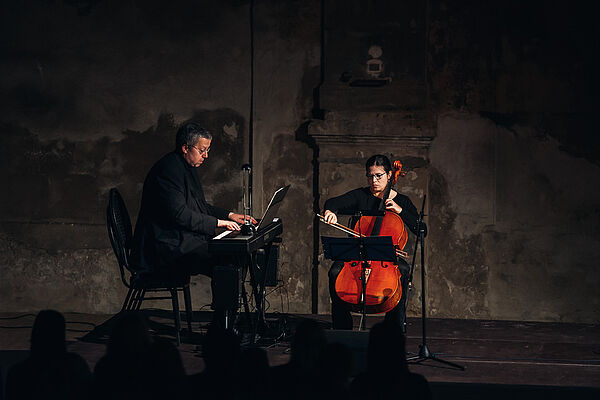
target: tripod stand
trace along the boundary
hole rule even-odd
[[[423,199],[422,207],[419,216],[417,223],[417,228],[419,233],[415,245],[415,250],[412,263],[409,282],[412,284],[412,280],[415,263],[416,251],[419,244],[420,244],[421,253],[421,289],[422,287],[421,300],[422,338],[422,343],[419,347],[419,352],[417,356],[408,357],[406,362],[419,364],[427,360],[431,360],[446,365],[455,369],[465,370],[465,367],[458,364],[447,361],[440,358],[430,351],[427,345],[426,324],[426,295],[425,272],[424,242],[425,230],[425,226],[423,222],[424,214],[424,209],[426,198],[426,194]]]

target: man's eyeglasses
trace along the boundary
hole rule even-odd
[[[192,147],[196,149],[200,155],[207,154],[209,153],[210,149],[210,147],[206,149],[202,150],[197,147],[193,145],[190,145],[190,147]]]
[[[374,179],[378,181],[378,180],[382,179],[383,176],[387,174],[385,173],[378,173],[376,174],[366,174],[367,179],[369,180]]]

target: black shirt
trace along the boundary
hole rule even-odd
[[[369,187],[363,187],[351,191],[339,196],[328,199],[325,203],[324,210],[329,210],[337,214],[339,212],[352,214],[357,211],[370,210],[377,210],[382,200],[371,193]],[[393,200],[402,208],[402,212],[399,214],[407,228],[416,235],[418,233],[417,229],[418,213],[415,206],[407,196],[397,193]]]

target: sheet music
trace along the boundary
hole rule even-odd
[[[213,238],[212,240],[217,240],[222,238],[230,234],[233,231],[228,230],[226,231],[225,231],[218,235]]]

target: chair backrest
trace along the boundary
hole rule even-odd
[[[129,283],[125,273],[126,268],[129,272],[133,272],[129,264],[129,258],[131,250],[132,240],[132,227],[130,218],[125,204],[122,197],[116,188],[111,188],[109,194],[109,199],[107,209],[107,224],[108,232],[111,244],[119,264],[120,271],[122,280],[125,285],[129,287]]]

